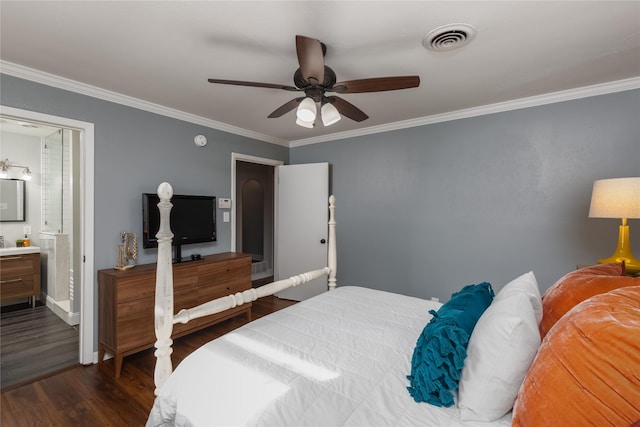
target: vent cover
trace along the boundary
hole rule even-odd
[[[464,24],[451,24],[439,27],[429,32],[423,39],[422,43],[425,48],[435,51],[446,51],[459,48],[465,45],[471,41],[475,35],[475,30],[470,25]]]

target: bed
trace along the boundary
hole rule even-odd
[[[640,279],[624,276],[624,265],[600,265],[566,274],[541,297],[533,271],[516,278],[496,292],[487,283],[466,286],[444,303],[355,286],[336,286],[334,198],[330,201],[329,266],[219,300],[173,315],[169,218],[171,186],[165,182],[158,187],[161,216],[156,297],[156,398],[146,426],[418,426],[640,425]],[[329,291],[254,321],[204,345],[182,361],[173,374],[171,366],[171,325],[232,307],[326,275]],[[432,394],[430,380],[447,389]],[[442,378],[453,375],[455,385],[444,385]],[[463,356],[459,362],[452,362],[452,351]],[[567,349],[580,348],[579,357]],[[571,367],[578,360],[579,373]],[[452,329],[460,332],[451,339]],[[430,398],[417,398],[424,392]]]

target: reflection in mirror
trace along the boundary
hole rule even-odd
[[[0,179],[0,222],[14,222],[25,221],[25,181],[16,179]]]

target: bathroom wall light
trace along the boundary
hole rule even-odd
[[[30,169],[27,167],[26,167],[23,172],[22,179],[26,181],[30,181],[32,179],[32,175]]]
[[[10,160],[6,159],[4,160],[0,160],[0,178],[9,178],[9,168],[23,168],[23,174],[21,178],[26,181],[30,181],[32,178],[32,174],[29,167],[21,165],[10,164]]]

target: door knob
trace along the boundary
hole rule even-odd
[[[325,242],[327,241],[323,238],[324,239],[321,239],[320,243],[323,244],[327,243]]]

